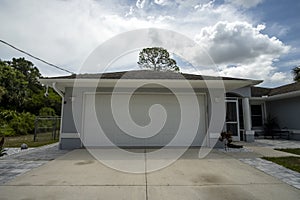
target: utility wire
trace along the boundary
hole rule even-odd
[[[6,42],[0,39],[0,42],[6,45],[7,45],[12,48],[25,54],[35,59],[48,65],[57,69],[64,71],[68,73],[75,74],[75,73],[68,70],[60,67],[56,65],[50,63],[31,54],[23,50],[18,48],[13,45]]]

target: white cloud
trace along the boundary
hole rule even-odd
[[[298,66],[300,66],[300,59],[292,59],[286,62],[281,66],[291,68]]]
[[[125,17],[132,16],[135,10],[133,6],[132,7],[131,5],[129,10],[125,15]]]
[[[263,2],[263,0],[227,0],[225,1],[234,5],[239,6],[246,8],[249,8],[254,7]]]
[[[256,62],[252,64],[243,64],[235,66],[231,66],[229,67],[225,66],[219,73],[224,76],[228,76],[240,78],[249,78],[257,80],[264,80],[263,85],[266,86],[271,86],[283,84],[290,82],[290,75],[287,73],[282,72],[278,72],[277,69],[271,64],[273,63],[268,60],[262,59],[261,60]]]
[[[166,0],[154,0],[154,3],[162,6],[166,5],[170,3],[170,1]]]
[[[272,33],[272,35],[277,35],[275,36],[281,37],[287,35],[290,29],[289,27],[283,25],[277,24],[279,23],[276,23],[272,24],[272,25],[268,27],[268,32]]]
[[[269,84],[278,82],[282,82],[287,79],[287,74],[277,72],[277,68],[273,67],[273,62],[281,56],[289,51],[289,46],[284,45],[281,41],[274,37],[270,37],[260,32],[266,27],[263,25],[259,25],[255,27],[247,22],[219,22],[213,26],[203,28],[200,33],[196,36],[196,40],[206,51],[210,57],[219,68],[222,75],[227,76],[249,78],[265,80]],[[196,59],[204,63],[202,65],[209,65],[211,62],[206,54],[200,54]]]
[[[254,27],[250,24],[246,22],[219,22],[213,26],[206,27],[202,29],[200,33],[195,38],[198,43],[204,48],[213,59],[216,64],[229,64],[252,63],[254,59],[261,57],[267,57],[272,60],[279,57],[282,54],[287,52],[289,48],[286,46],[279,40],[274,37],[270,38],[270,37],[266,35],[259,32],[264,29],[264,25],[259,25],[256,27]]]
[[[51,62],[69,69],[76,72],[89,54],[102,42],[122,32],[140,28],[155,27],[165,28],[162,23],[163,19],[157,20],[151,20],[139,19],[135,17],[123,17],[127,11],[122,7],[115,6],[115,11],[108,10],[110,6],[109,1],[106,5],[100,4],[92,0],[86,1],[74,0],[72,1],[51,1],[47,2],[37,1],[20,1],[15,4],[7,2],[4,6],[0,7],[0,23],[5,24],[5,28],[1,29],[0,38],[12,43],[18,47]],[[49,75],[49,67],[33,60],[40,69],[43,75]],[[14,56],[20,54],[15,51],[9,51],[8,54],[1,54],[3,59],[9,59]],[[0,52],[7,52],[7,47],[0,45]],[[124,10],[124,15],[121,14]]]
[[[209,54],[218,65],[223,75],[251,78],[267,79],[271,81],[282,80],[285,74],[280,73],[273,65],[273,60],[277,59],[289,49],[277,39],[261,33],[265,25],[252,26],[252,20],[244,12],[231,4],[216,4],[210,0],[177,0],[173,1],[161,0],[138,0],[134,2],[119,0],[106,0],[98,1],[90,0],[84,1],[80,0],[60,1],[39,1],[35,0],[21,1],[2,0],[0,10],[0,22],[2,26],[0,38],[6,40],[11,43],[49,61],[74,71],[78,69],[92,50],[106,40],[120,33],[136,29],[153,27],[173,30],[192,38],[196,35],[197,41],[207,50]],[[200,71],[204,73],[211,73],[215,71],[209,67],[211,63],[204,51],[186,48],[182,50],[194,52],[187,59],[208,67],[202,67]],[[0,54],[2,58],[7,59],[20,54],[13,51],[8,51],[6,47],[0,45]],[[36,62],[44,75],[54,74],[46,66]],[[262,1],[254,1],[250,3],[234,0],[235,4],[239,3],[245,7],[256,5]],[[226,66],[231,64],[236,65],[236,68]]]
[[[141,8],[139,9],[143,9],[145,5],[146,1],[147,0],[137,0],[136,3],[136,7]]]

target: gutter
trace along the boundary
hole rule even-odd
[[[62,97],[63,100],[64,96],[63,92],[59,90],[56,86],[56,82],[53,82],[52,85],[53,89]]]
[[[253,97],[250,98],[250,100],[266,100],[264,101],[278,100],[286,98],[288,98],[300,96],[300,90],[296,91],[294,91],[282,94],[275,95],[271,96]]]

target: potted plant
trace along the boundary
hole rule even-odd
[[[223,132],[220,134],[219,141],[224,142],[225,148],[226,151],[227,149],[228,148],[243,148],[243,146],[242,145],[238,145],[231,143],[233,142],[232,135],[231,131],[227,131],[229,132]]]
[[[6,155],[7,153],[6,154],[6,149],[4,149],[3,145],[4,147],[4,138],[3,136],[0,142],[0,157]]]
[[[275,117],[270,116],[272,115],[268,115],[267,119],[265,121],[264,125],[264,129],[265,137],[267,136],[271,136],[272,138],[273,140],[274,138],[274,129],[279,128],[278,121],[277,123],[277,118]]]

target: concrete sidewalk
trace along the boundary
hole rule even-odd
[[[120,172],[110,168],[97,161],[85,149],[81,149],[70,152],[63,156],[29,172],[0,187],[0,199],[113,199],[145,199],[149,200],[162,199],[220,199],[224,200],[245,199],[290,199],[299,199],[300,195],[300,191],[293,187],[242,162],[228,154],[214,149],[205,159],[198,159],[198,149],[191,149],[186,152],[184,156],[168,167],[151,173],[132,174]],[[144,162],[145,170],[152,161],[148,159],[145,153],[142,150],[140,153],[144,154]],[[123,164],[132,165],[132,161],[122,160]],[[254,152],[244,152],[250,155],[254,157],[258,154]],[[114,161],[112,156],[109,161]]]
[[[275,150],[275,149],[296,148],[300,148],[300,141],[284,140],[277,140],[262,139],[258,140],[254,140],[256,141],[252,143],[242,142],[233,142],[236,144],[243,145],[244,148],[240,149],[235,149],[229,148],[226,152],[224,148],[219,150],[222,151],[226,153],[226,154],[239,159],[242,158],[249,158],[270,157],[279,157],[294,156],[299,157],[299,155],[289,153],[281,151]]]

